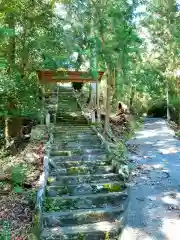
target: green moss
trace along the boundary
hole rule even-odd
[[[70,156],[71,152],[69,151],[55,151],[51,153],[51,156]]]
[[[104,184],[104,186],[102,186],[110,192],[119,192],[121,190],[121,186],[118,184]]]
[[[50,176],[47,180],[47,182],[48,184],[54,182],[55,180],[55,178],[51,177]]]
[[[82,167],[72,167],[68,169],[68,175],[70,175],[81,174],[86,173],[86,168]]]
[[[91,122],[87,124],[90,126],[102,126],[102,123],[96,122],[93,123]]]
[[[44,210],[48,212],[51,211],[57,211],[67,209],[75,208],[75,204],[76,202],[72,200],[66,199],[68,200],[64,200],[51,198],[46,197],[43,203]]]
[[[64,186],[63,188],[59,190],[59,194],[66,195],[66,194],[70,194],[71,192],[71,191],[68,186]]]
[[[110,236],[109,232],[106,232],[105,235],[105,240],[110,240]]]
[[[90,213],[87,215],[87,219],[88,218],[94,219],[93,218],[100,220],[103,220],[103,216],[104,217],[102,213]]]
[[[175,136],[179,138],[180,138],[180,131],[179,131],[175,133]]]
[[[79,232],[77,240],[85,240],[85,238],[84,234],[80,233]]]
[[[48,212],[49,211],[58,211],[62,208],[59,206],[58,205],[58,201],[56,199],[48,198],[49,197],[45,198],[44,203],[43,201],[43,206],[44,210]]]

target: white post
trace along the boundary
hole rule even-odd
[[[49,111],[46,115],[46,125],[49,126],[50,122],[50,116]]]
[[[92,111],[91,113],[91,117],[92,123],[95,123],[95,111]]]

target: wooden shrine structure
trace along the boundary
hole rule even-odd
[[[38,70],[37,73],[38,79],[40,83],[40,84],[44,85],[49,84],[53,84],[62,83],[60,84],[68,83],[72,83],[70,82],[77,83],[95,83],[96,85],[96,106],[94,106],[97,111],[97,116],[98,122],[100,122],[99,103],[99,83],[101,80],[104,73],[103,71],[99,71],[97,75],[97,79],[94,79],[89,72],[81,71],[71,71],[62,69],[60,70],[53,70],[55,71],[49,70]],[[92,112],[92,121],[94,122],[95,117],[95,113],[93,110]],[[48,118],[50,118],[46,116],[46,120]],[[49,121],[48,119],[46,122]]]
[[[88,72],[82,71],[61,71],[63,70],[59,71],[41,70],[42,71],[37,71],[38,78],[41,84],[49,84],[60,83],[79,82],[84,83],[91,82],[96,82],[96,80],[92,78],[92,77]],[[98,81],[101,81],[101,79],[104,73],[103,71],[99,71],[98,74]]]

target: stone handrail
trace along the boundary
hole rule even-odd
[[[83,115],[87,121],[90,125],[91,129],[96,133],[102,143],[109,154],[112,160],[112,164],[115,168],[117,172],[121,175],[124,180],[128,180],[130,175],[129,168],[127,163],[126,160],[128,157],[126,152],[122,154],[126,155],[122,157],[122,155],[120,156],[118,149],[118,144],[114,144],[107,141],[104,137],[98,130],[94,123],[90,124],[92,123],[83,110],[83,108],[78,97],[78,95],[74,90],[74,94],[76,98],[78,104],[80,108]]]

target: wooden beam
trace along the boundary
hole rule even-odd
[[[84,82],[82,83],[91,82],[95,82],[88,72],[69,71],[63,72],[65,71],[54,71],[44,70],[42,71],[37,71],[37,74],[40,82],[45,84],[56,83],[61,83],[78,82]],[[103,77],[104,72],[100,71],[98,77],[98,81],[101,81],[102,75]]]

